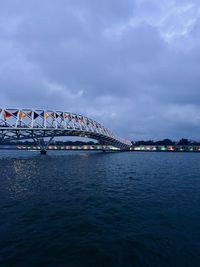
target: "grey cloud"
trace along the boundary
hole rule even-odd
[[[0,93],[3,106],[27,106],[64,109],[86,114],[95,118],[123,136],[135,139],[146,138],[163,138],[168,136],[172,138],[187,137],[198,138],[199,126],[199,106],[200,92],[199,63],[200,51],[199,40],[200,34],[198,29],[199,19],[195,16],[195,24],[183,35],[178,34],[169,41],[165,38],[166,34],[176,22],[171,23],[165,17],[170,15],[175,19],[175,10],[190,2],[171,1],[171,7],[168,1],[153,1],[150,8],[145,1],[113,1],[91,1],[65,0],[53,1],[8,1],[0,3],[0,61]],[[182,13],[189,20],[192,14],[191,9],[189,13]],[[159,23],[161,18],[166,24],[161,27]],[[196,0],[189,3],[196,5]]]

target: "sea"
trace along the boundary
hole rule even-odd
[[[163,266],[189,266],[193,267],[200,266],[200,153],[141,152],[111,152],[77,151],[50,151],[46,156],[30,151],[0,151],[0,267],[122,267],[147,266],[152,267]]]

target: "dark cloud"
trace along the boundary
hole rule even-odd
[[[98,1],[90,0],[83,1],[79,0],[37,1],[9,0],[0,3],[0,85],[1,106],[34,107],[57,108],[82,113],[95,118],[118,133],[133,139],[148,138],[162,138],[166,137],[177,138],[184,136],[199,139],[198,133],[200,129],[200,92],[199,88],[200,80],[199,72],[200,52],[199,12],[197,12],[198,1],[163,1],[153,0],[150,6],[147,1],[141,0]]]

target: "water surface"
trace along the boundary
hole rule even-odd
[[[41,156],[36,152],[14,151],[1,151],[0,160],[0,267],[61,267],[106,266],[200,266],[200,153],[151,153],[137,152],[113,153],[91,152],[51,152],[46,156]]]

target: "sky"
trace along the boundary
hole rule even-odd
[[[200,0],[62,0],[0,0],[0,106],[10,108],[35,108],[54,109],[73,112],[88,116],[96,120],[123,137],[133,140],[150,139],[156,140],[166,138],[177,140],[183,137],[200,141]]]

